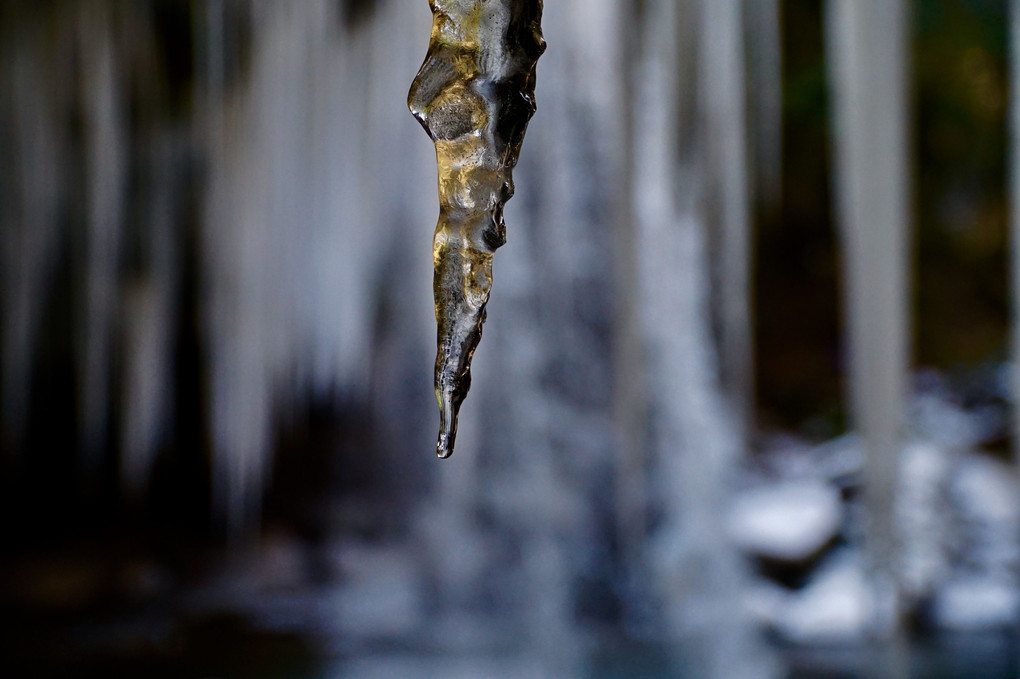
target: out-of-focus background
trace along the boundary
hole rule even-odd
[[[233,677],[279,679],[406,677],[1016,677],[1020,508],[1012,457],[1011,290],[1009,168],[1010,15],[1006,0],[549,0],[543,24],[549,49],[538,64],[538,110],[525,141],[484,331],[454,459],[436,461],[431,241],[437,210],[433,146],[404,106],[407,89],[426,52],[431,17],[425,0],[1,0],[0,26],[0,663],[21,676]]]

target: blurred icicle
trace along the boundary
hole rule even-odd
[[[1011,311],[1010,354],[1011,369],[1010,389],[1012,400],[1011,406],[1013,469],[1015,474],[1020,473],[1020,0],[1009,0],[1009,38],[1008,45],[1010,65],[1009,84],[1009,124],[1008,132],[1010,140],[1008,162],[1008,193],[1010,212],[1009,260],[1011,291]],[[1015,572],[1010,574],[1009,581],[1015,592],[1019,578]],[[1017,624],[1014,634],[1020,637],[1020,624]],[[1020,666],[1015,669],[1020,677]],[[1020,536],[1012,536],[1017,540]]]
[[[86,474],[98,475],[102,462],[101,457],[107,444],[115,321],[119,306],[118,278],[126,184],[126,136],[122,76],[119,69],[115,26],[117,16],[114,3],[98,2],[82,6],[79,24],[82,55],[81,93],[84,111],[86,227],[81,251],[84,299],[80,305],[78,351],[79,390],[78,399],[81,438]]]
[[[750,433],[753,408],[753,361],[751,303],[752,234],[750,220],[747,157],[748,153],[746,116],[742,0],[703,0],[702,9],[699,60],[702,113],[708,154],[713,203],[711,213],[716,218],[719,255],[718,287],[721,378],[734,411],[736,424],[744,428],[740,436],[745,439]]]
[[[154,281],[144,281],[126,290],[124,305],[125,322],[124,353],[125,382],[122,399],[121,445],[122,449],[121,474],[122,488],[131,495],[139,498],[145,491],[161,438],[167,432],[170,356],[169,345],[172,339],[169,328],[167,290]]]
[[[612,411],[615,430],[616,458],[614,477],[616,529],[624,569],[632,573],[641,562],[641,552],[647,538],[648,496],[646,478],[647,461],[645,433],[647,412],[644,378],[639,279],[640,263],[638,250],[635,213],[635,131],[634,126],[635,74],[631,57],[639,43],[636,9],[633,5],[614,3],[617,47],[612,71],[618,92],[614,93],[615,110],[622,124],[619,147],[614,151],[619,163],[618,194],[615,198],[617,215],[612,252],[615,299],[613,325],[613,396]]]
[[[663,493],[665,525],[660,529],[653,558],[670,632],[694,654],[690,666],[706,679],[775,677],[776,668],[740,602],[746,578],[735,546],[721,538],[727,484],[742,455],[739,437],[734,434],[720,390],[709,320],[709,283],[703,225],[694,211],[699,191],[697,153],[686,144],[681,157],[676,122],[690,102],[682,99],[687,90],[678,84],[677,65],[688,61],[697,43],[690,26],[693,14],[708,3],[651,0],[645,3],[636,101],[634,178],[643,322],[647,340],[651,399],[657,410],[657,478]],[[701,78],[716,77],[711,71],[701,70]]]
[[[228,106],[226,87],[226,0],[210,0],[200,17],[202,31],[197,32],[205,37],[205,89],[204,106],[197,107],[198,125],[210,154],[210,174],[202,223],[203,283],[210,289],[204,313],[204,339],[209,359],[209,413],[213,460],[212,466],[214,506],[225,529],[234,539],[251,526],[252,519],[247,508],[250,493],[260,492],[246,476],[246,447],[263,434],[259,429],[265,425],[256,418],[246,418],[247,413],[236,413],[238,402],[247,396],[232,385],[243,366],[231,361],[242,350],[240,333],[234,331],[237,309],[243,302],[231,297],[232,293],[241,296],[247,291],[242,282],[227,278],[236,276],[236,266],[228,265],[229,251],[240,246],[239,239],[232,233],[236,226],[228,221],[236,208],[231,191],[228,163],[228,115],[233,112]],[[243,346],[250,347],[257,337],[244,337]],[[255,436],[244,438],[245,429]],[[257,398],[259,393],[249,393],[249,397]]]
[[[401,112],[408,60],[394,61],[395,39],[406,54],[410,40],[397,38],[378,17],[397,10],[381,4],[354,32],[345,29],[341,6],[329,0],[309,0],[298,3],[257,3],[246,0],[221,0],[203,5],[199,35],[204,35],[202,107],[196,112],[195,129],[210,156],[201,236],[203,284],[208,290],[203,309],[203,340],[209,356],[209,384],[215,506],[230,534],[241,536],[257,526],[261,493],[269,480],[272,431],[298,409],[306,392],[323,402],[352,403],[367,399],[372,383],[374,324],[380,295],[392,286],[380,281],[387,260],[406,238],[397,234],[425,192],[412,193],[413,200],[403,201],[388,194],[389,186],[420,184],[422,164],[406,162],[415,122]],[[243,19],[253,28],[246,60],[233,53],[238,42],[231,33]]]
[[[138,179],[125,202],[136,218],[125,223],[125,263],[120,282],[122,299],[119,311],[120,350],[119,439],[120,454],[119,469],[121,490],[134,501],[145,496],[158,452],[173,434],[175,341],[179,322],[177,304],[181,289],[183,229],[179,226],[178,204],[181,187],[175,174],[183,155],[193,150],[176,130],[160,128],[157,121],[167,98],[162,80],[149,77],[141,86],[145,95],[140,97],[132,120],[133,172]],[[138,75],[159,72],[159,56],[155,38],[158,29],[149,4],[138,3],[124,16],[122,54],[130,55],[124,78],[137,85]]]
[[[1011,141],[1008,166],[1010,210],[1011,214],[1010,238],[1011,300],[1011,332],[1012,392],[1013,450],[1014,460],[1020,468],[1020,0],[1010,0],[1009,12],[1010,16],[1010,95],[1009,132]]]
[[[529,126],[528,143],[514,176],[523,197],[507,207],[515,228],[500,261],[500,295],[489,323],[496,375],[502,375],[497,389],[481,388],[481,396],[497,399],[492,407],[504,413],[492,431],[492,464],[500,477],[486,481],[500,510],[501,530],[511,532],[522,525],[520,565],[510,564],[526,573],[521,595],[521,612],[529,644],[544,661],[549,676],[573,676],[576,644],[574,591],[577,575],[585,569],[584,546],[593,524],[587,493],[598,469],[611,461],[607,423],[608,387],[599,331],[609,319],[585,303],[607,281],[606,259],[613,195],[608,191],[619,171],[617,141],[597,133],[614,125],[615,84],[611,81],[619,55],[613,38],[617,9],[605,0],[565,0],[547,5],[542,25],[557,36],[556,46],[540,61],[537,91],[542,111]],[[584,455],[562,455],[563,450],[584,450]],[[591,35],[606,36],[595,43]]]
[[[754,196],[757,205],[770,211],[775,210],[781,202],[782,180],[782,34],[780,0],[742,0],[746,10],[745,32],[747,39],[750,127],[753,168],[750,194]]]
[[[0,359],[2,363],[0,393],[0,427],[6,448],[14,454],[20,449],[27,422],[35,349],[46,299],[50,293],[62,238],[58,218],[64,202],[67,138],[61,116],[72,95],[68,80],[51,77],[51,72],[68,73],[73,69],[73,52],[69,50],[72,22],[60,21],[54,42],[45,39],[43,22],[30,19],[15,23],[13,19],[3,22],[0,64],[4,79],[0,91],[11,92],[10,101],[2,103],[11,123],[5,128],[11,151],[9,156],[11,180],[0,199],[10,197],[0,208],[0,314]]]
[[[261,494],[268,478],[274,396],[286,390],[286,348],[294,326],[288,277],[291,249],[301,239],[287,234],[287,224],[306,222],[293,202],[303,181],[301,134],[306,118],[302,107],[308,96],[305,78],[307,35],[303,31],[308,12],[291,11],[286,6],[215,2],[208,5],[210,143],[213,160],[203,238],[207,284],[211,291],[205,319],[210,361],[210,421],[213,449],[214,498],[228,534],[236,539],[259,525]],[[225,11],[251,12],[252,56],[248,80],[228,88]]]
[[[173,370],[173,343],[178,320],[175,303],[180,287],[180,243],[174,223],[174,182],[171,169],[174,158],[169,139],[159,138],[148,147],[146,159],[153,177],[145,194],[148,204],[143,216],[142,230],[144,270],[125,288],[123,306],[123,380],[121,408],[121,485],[130,496],[141,497],[146,489],[159,447],[168,434],[172,416]]]
[[[227,90],[226,3],[222,1],[206,5],[207,65],[207,109],[203,112],[211,158],[202,240],[205,273],[203,282],[210,289],[204,319],[209,366],[210,429],[213,451],[213,486],[215,507],[224,528],[236,540],[258,525],[270,431],[268,378],[273,365],[268,350],[268,324],[275,320],[266,313],[266,289],[279,283],[274,263],[266,260],[268,239],[264,231],[272,204],[265,174],[264,144],[273,141],[255,129],[259,108],[256,101],[260,62],[252,63],[252,83],[238,93]],[[267,34],[279,27],[267,15],[253,25],[253,54],[264,54]],[[283,99],[293,94],[285,90],[275,94]]]
[[[897,576],[900,542],[894,526],[894,501],[903,436],[908,334],[907,282],[909,277],[906,133],[906,12],[903,0],[829,0],[827,44],[829,50],[835,123],[837,215],[843,241],[848,338],[850,401],[855,424],[863,436],[867,452],[864,479],[868,523],[866,542],[877,606],[876,633],[895,639],[899,633],[900,597]]]
[[[316,395],[348,394],[366,389],[369,381],[367,356],[372,342],[370,322],[373,298],[371,274],[381,259],[383,235],[363,226],[373,223],[379,199],[373,174],[364,168],[378,157],[389,157],[388,152],[372,147],[378,142],[370,110],[372,98],[380,91],[372,72],[379,62],[372,53],[372,23],[368,30],[335,36],[326,32],[313,34],[311,62],[311,136],[312,180],[316,189],[310,204],[312,226],[309,239],[312,279],[308,284],[313,293],[303,312],[311,332],[312,362],[309,368]],[[329,5],[317,2],[320,21],[327,21]],[[363,93],[358,97],[349,97],[348,92]]]
[[[7,97],[0,98],[0,140],[12,150],[0,162],[0,363],[0,416],[4,450],[18,453],[25,447],[30,387],[44,377],[33,373],[43,319],[63,320],[64,243],[73,245],[69,259],[74,333],[67,341],[75,373],[73,389],[83,464],[94,475],[113,470],[109,453],[119,449],[121,483],[128,494],[143,494],[159,447],[173,437],[173,363],[181,336],[178,301],[194,282],[199,315],[200,380],[210,443],[216,516],[234,537],[249,532],[258,523],[260,496],[268,482],[273,432],[304,410],[305,400],[344,405],[372,402],[377,384],[401,385],[400,374],[380,378],[379,309],[392,301],[400,338],[388,355],[407,362],[406,353],[431,347],[432,307],[417,281],[432,265],[427,252],[411,256],[403,246],[419,217],[436,208],[434,192],[428,190],[428,151],[414,143],[425,140],[403,107],[407,84],[425,44],[420,29],[427,5],[417,14],[396,2],[379,2],[350,25],[344,4],[329,0],[269,3],[235,0],[184,3],[191,13],[195,64],[189,135],[178,129],[175,81],[165,57],[179,58],[150,33],[164,13],[151,3],[0,3],[0,86]],[[194,242],[190,238],[189,175],[197,169],[202,192]],[[41,338],[48,357],[65,350],[63,338]],[[190,247],[196,248],[196,281],[184,277]],[[394,442],[417,426],[408,416],[395,428]],[[415,187],[396,197],[393,186]]]

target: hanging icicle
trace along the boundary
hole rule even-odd
[[[779,208],[782,194],[783,102],[783,38],[781,10],[779,0],[751,0],[745,4],[747,14],[744,27],[747,43],[748,110],[749,114],[748,128],[751,163],[749,176],[750,194],[757,207],[773,214]]]
[[[833,90],[834,114],[836,211],[845,253],[844,269],[848,329],[850,406],[856,428],[862,433],[867,455],[863,478],[868,518],[867,540],[876,605],[875,632],[895,640],[902,631],[899,586],[899,537],[894,523],[898,469],[902,445],[909,356],[909,208],[909,175],[907,147],[907,10],[903,0],[862,2],[854,0],[829,0],[827,35]]]
[[[746,84],[743,42],[743,18],[741,4],[736,0],[710,0],[702,3],[700,54],[702,97],[701,105],[709,160],[719,243],[718,277],[721,377],[742,436],[746,439],[752,427],[754,381],[751,285],[753,259],[747,159],[748,137],[746,115]]]
[[[1012,363],[1011,384],[1014,403],[1013,422],[1013,447],[1014,461],[1020,464],[1020,0],[1010,0],[1010,105],[1009,120],[1011,140],[1009,155],[1010,241],[1011,299],[1011,359]]]
[[[505,241],[503,207],[513,194],[512,175],[528,123],[535,110],[535,66],[545,47],[541,32],[542,0],[429,0],[434,18],[428,55],[410,89],[408,107],[436,144],[440,210],[434,241],[434,291],[439,336],[434,383],[442,419],[436,453],[444,459],[453,453],[459,408],[470,386],[470,363],[481,336],[491,284],[492,255]]]
[[[15,19],[13,10],[0,17],[0,53],[0,87],[4,88],[3,116],[9,152],[5,190],[0,211],[0,314],[3,320],[0,330],[0,431],[12,455],[24,446],[31,398],[32,368],[37,359],[44,316],[43,302],[52,291],[56,260],[64,238],[58,218],[68,189],[69,143],[67,128],[57,123],[73,97],[69,80],[53,77],[52,73],[67,73],[73,70],[74,52],[68,48],[76,25],[63,16],[56,24],[56,31],[48,41],[45,37],[45,24],[34,17]]]
[[[86,453],[85,470],[96,478],[100,473],[102,454],[108,443],[110,380],[115,334],[115,321],[118,310],[118,269],[123,237],[123,206],[127,175],[126,157],[127,147],[123,95],[120,89],[122,76],[117,58],[116,29],[117,7],[98,2],[82,13],[80,21],[82,56],[81,95],[84,107],[86,175],[85,179],[86,225],[80,254],[83,284],[78,353],[80,425],[82,445]]]

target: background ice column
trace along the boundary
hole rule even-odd
[[[899,542],[893,518],[902,434],[907,364],[908,323],[907,286],[909,267],[907,248],[908,216],[907,191],[909,174],[906,159],[905,5],[899,0],[832,0],[828,6],[828,45],[832,74],[835,121],[837,217],[845,250],[843,266],[846,285],[847,349],[851,412],[866,445],[865,488],[868,519],[866,538],[875,591],[876,621],[881,631],[896,632],[899,614],[897,575]]]

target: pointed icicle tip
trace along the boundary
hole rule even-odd
[[[447,459],[451,457],[453,452],[454,437],[448,432],[441,431],[437,442],[436,451],[437,457],[441,459]]]
[[[454,448],[457,430],[459,405],[452,393],[447,393],[444,398],[444,390],[440,388],[437,392],[437,399],[439,404],[440,418],[440,428],[436,448],[437,456],[441,459],[446,459],[452,456]]]

